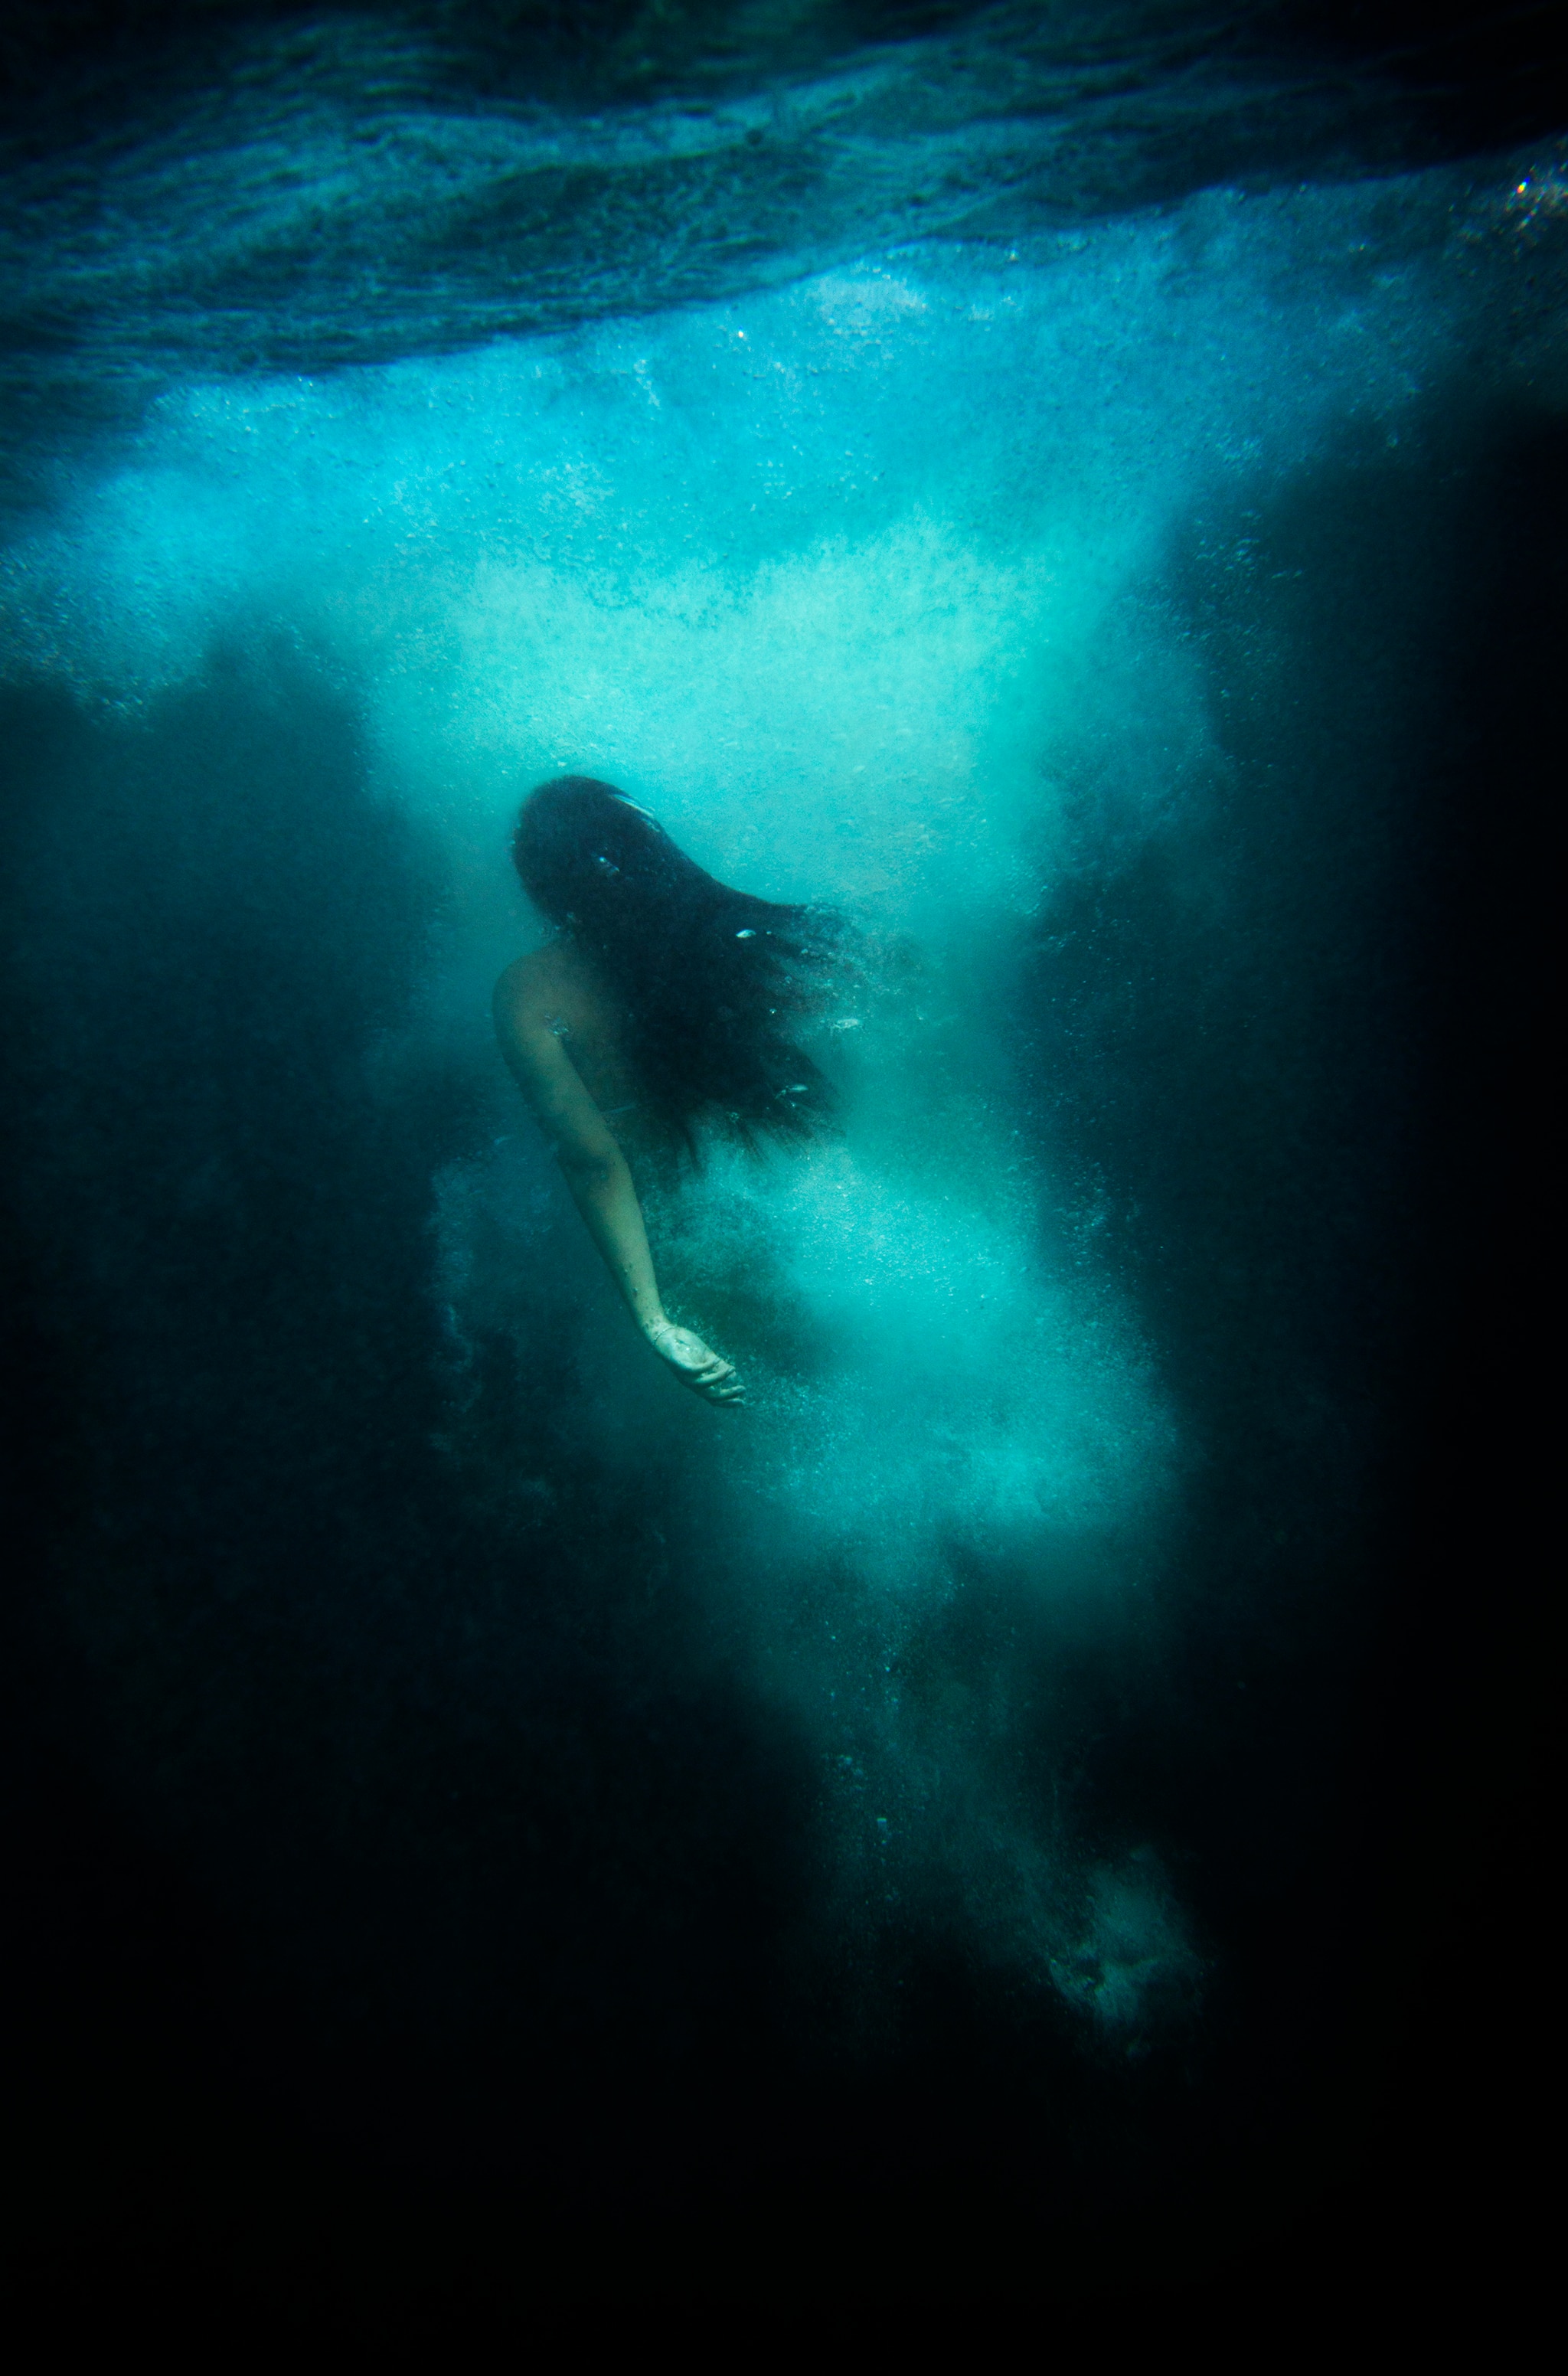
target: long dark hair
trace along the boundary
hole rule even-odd
[[[831,1125],[834,1098],[818,1067],[790,1038],[790,1027],[818,1008],[843,957],[843,925],[831,912],[764,900],[721,884],[684,854],[651,816],[609,783],[569,775],[540,784],[525,801],[512,847],[524,890],[543,914],[572,935],[602,974],[622,1006],[627,1052],[646,1098],[672,1140],[696,1158],[699,1121],[752,1144],[763,1134],[802,1142]]]

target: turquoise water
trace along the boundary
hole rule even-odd
[[[164,344],[140,416],[41,444],[4,558],[4,648],[23,786],[21,964],[36,1153],[19,1191],[25,1229],[56,1249],[42,1303],[86,1398],[56,1615],[117,1796],[180,1854],[320,2036],[500,2059],[610,2057],[699,2097],[755,2051],[844,2076],[895,2059],[922,1973],[961,1973],[1028,2070],[1198,2071],[1257,1961],[1244,1907],[1286,1891],[1334,1778],[1323,1643],[1355,1639],[1392,1404],[1393,1218],[1418,1131],[1414,896],[1443,576],[1498,422],[1550,419],[1568,390],[1557,290],[1568,184],[1550,148],[1492,161],[1189,195],[1113,217],[848,246],[838,220],[740,286],[432,342],[398,315],[391,358],[262,370]],[[492,1049],[489,982],[536,938],[505,852],[520,792],[563,768],[611,777],[727,881],[847,909],[873,955],[813,1044],[845,1095],[844,1138],[802,1158],[722,1157],[648,1215],[671,1306],[743,1366],[752,1399],[734,1418],[684,1400],[637,1346]]]

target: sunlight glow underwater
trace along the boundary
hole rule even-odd
[[[931,244],[750,299],[339,376],[196,386],[166,396],[119,457],[61,480],[58,508],[7,559],[7,656],[127,715],[201,671],[215,643],[283,639],[353,693],[378,793],[438,837],[452,888],[410,1038],[482,1078],[491,1143],[436,1179],[431,1284],[445,1326],[446,1456],[507,1506],[520,1547],[552,1517],[550,1473],[515,1475],[474,1426],[481,1338],[508,1336],[526,1369],[572,1299],[581,1339],[559,1389],[570,1426],[633,1491],[657,1493],[671,1561],[693,1579],[726,1653],[816,1756],[820,1911],[873,1976],[902,1924],[951,1925],[980,1959],[1034,1977],[1129,2053],[1200,1999],[1206,1957],[1152,1842],[1090,1843],[1017,1745],[1035,1728],[1009,1672],[1016,1629],[1148,1644],[1189,1453],[1182,1415],[1093,1230],[1053,1223],[1049,1132],[1019,1135],[1031,1092],[1009,1056],[1018,942],[1050,883],[1153,839],[1181,870],[1185,826],[1222,767],[1193,659],[1159,593],[1172,529],[1222,486],[1242,517],[1353,432],[1393,446],[1486,302],[1475,227],[1507,200],[1438,174],[1249,198],[1228,192],[1000,253]],[[674,1306],[744,1366],[754,1400],[738,1422],[685,1402],[643,1360],[485,1040],[489,980],[535,931],[507,868],[506,833],[521,790],[565,767],[612,778],[724,878],[774,897],[842,903],[909,971],[830,1018],[823,1052],[849,1091],[845,1143],[802,1159],[717,1159],[683,1200],[651,1215]],[[383,1051],[389,1098],[407,1050]]]

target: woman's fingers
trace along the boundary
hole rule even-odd
[[[738,1401],[743,1398],[743,1387],[732,1365],[716,1360],[711,1366],[689,1377],[689,1383],[707,1398],[717,1403]]]
[[[651,1340],[661,1356],[692,1390],[715,1405],[742,1401],[743,1388],[732,1366],[691,1331],[668,1323],[649,1331]]]

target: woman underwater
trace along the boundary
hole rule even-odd
[[[493,1005],[500,1045],[552,1147],[587,1228],[647,1341],[688,1388],[718,1406],[740,1403],[744,1391],[732,1365],[664,1312],[628,1153],[698,1158],[700,1131],[714,1130],[754,1145],[761,1135],[805,1142],[831,1122],[832,1094],[815,1064],[788,1038],[789,1026],[818,1006],[834,956],[835,920],[810,909],[770,903],[721,885],[685,855],[646,812],[608,783],[570,775],[540,785],[525,801],[512,849],[528,897],[558,931],[551,944],[511,964],[497,981]]]

